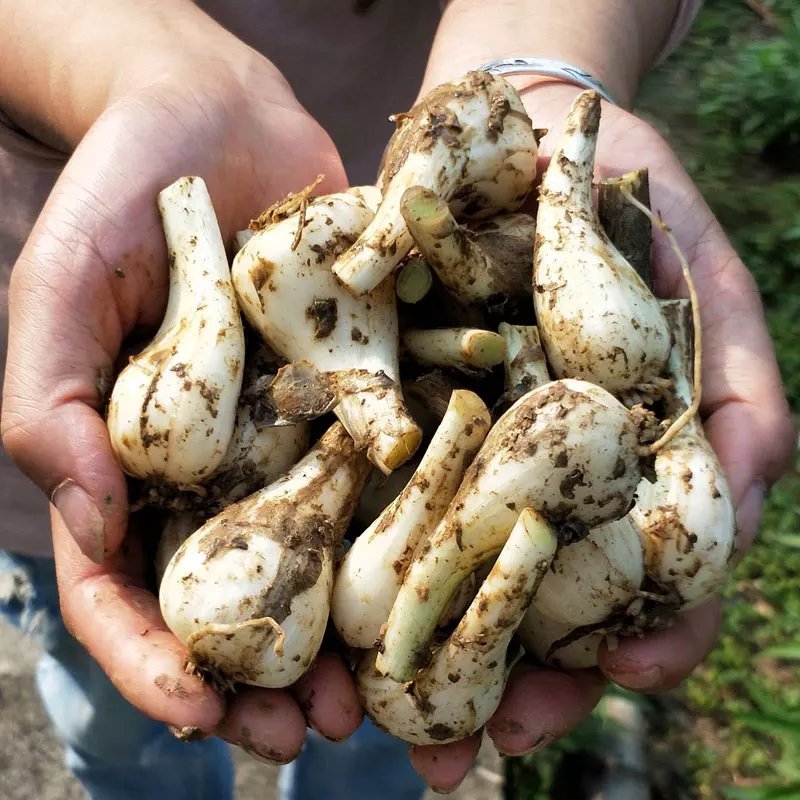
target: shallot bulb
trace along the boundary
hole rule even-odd
[[[234,428],[238,395],[241,386],[245,353],[244,333],[222,238],[206,186],[199,177],[183,177],[159,193],[158,198],[170,260],[170,291],[165,316],[151,343],[130,361],[117,378],[110,398],[107,421],[111,445],[125,473],[135,477],[166,484],[167,489],[196,489],[213,473],[225,456]]]
[[[328,430],[306,456],[276,482],[216,515],[185,541],[167,567],[160,588],[160,606],[167,625],[188,648],[190,661],[222,683],[239,682],[272,688],[291,685],[303,674],[319,651],[329,614],[335,549],[344,534],[369,471],[369,465],[341,424],[337,423]]]
[[[363,658],[357,676],[357,684],[369,716],[387,731],[408,742],[425,745],[450,742],[465,738],[482,727],[496,709],[502,696],[508,674],[507,651],[514,633],[555,553],[557,540],[545,519],[527,507],[521,513],[495,563],[454,632],[433,654],[430,664],[415,676],[411,684],[405,685],[385,676],[375,666],[376,652],[372,651]]]
[[[660,377],[669,355],[670,335],[657,299],[611,242],[599,222],[592,199],[592,177],[600,114],[600,98],[589,90],[579,95],[571,108],[565,128],[542,180],[536,226],[533,279],[535,308],[540,334],[551,365],[557,377],[573,377],[593,382],[618,395],[649,384]]]
[[[425,187],[452,204],[457,213],[469,215],[489,215],[505,210],[517,210],[530,191],[535,177],[538,148],[537,135],[516,91],[503,79],[484,72],[471,72],[459,81],[434,87],[410,112],[397,116],[397,129],[389,145],[381,174],[382,202],[373,220],[356,242],[333,266],[334,274],[355,296],[372,291],[392,273],[411,249],[413,242],[401,212],[401,201],[405,191],[416,184]]]

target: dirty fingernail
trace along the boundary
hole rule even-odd
[[[104,558],[104,521],[100,512],[84,489],[71,479],[66,479],[54,489],[51,495],[51,501],[56,508],[83,554],[96,563],[101,564]]]
[[[206,739],[208,736],[203,730],[196,726],[174,727],[176,726],[168,726],[171,733],[178,739],[183,742],[190,743],[200,741]]]
[[[654,666],[645,670],[612,672],[608,676],[621,687],[637,691],[653,689],[661,684],[663,677],[663,669],[659,666]]]
[[[285,765],[292,759],[286,760],[285,758],[269,757],[259,752],[252,748],[240,745],[241,749],[254,759],[263,763],[274,765]]]

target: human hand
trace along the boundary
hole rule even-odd
[[[271,759],[286,762],[298,754],[308,722],[329,737],[345,738],[361,721],[361,708],[343,662],[326,655],[292,692],[246,689],[227,702],[199,678],[184,674],[185,649],[164,625],[156,597],[147,590],[140,537],[134,528],[126,534],[128,508],[125,480],[113,456],[101,410],[117,356],[129,334],[154,330],[164,314],[168,284],[166,249],[155,200],[158,191],[183,175],[201,175],[208,185],[225,241],[269,203],[310,183],[321,172],[328,176],[322,190],[343,188],[347,180],[332,141],[303,110],[273,65],[216,27],[176,39],[172,48],[135,64],[136,79],[114,98],[84,136],[54,189],[14,269],[10,290],[10,338],[2,422],[4,446],[16,461],[53,500],[53,538],[63,616],[68,627],[106,671],[123,695],[145,714],[174,726],[185,736],[214,733]],[[193,50],[183,55],[180,47],[191,37]]]
[[[719,224],[666,141],[651,126],[623,109],[604,103],[596,159],[596,178],[613,177],[644,166],[649,168],[651,206],[663,216],[688,258],[699,297],[704,337],[703,396],[701,411],[705,432],[726,472],[737,514],[739,552],[746,550],[755,535],[766,490],[790,464],[796,438],[754,280],[732,248]],[[635,691],[658,692],[670,689],[687,677],[713,647],[719,630],[720,601],[714,600],[679,616],[675,626],[637,638],[622,639],[614,652],[601,648],[598,670],[558,672],[522,662],[512,672],[502,702],[485,728],[502,754],[519,755],[541,748],[569,732],[592,709],[603,693],[606,679]],[[536,77],[520,90],[535,127],[552,131],[541,142],[542,168],[564,123],[568,109],[580,88]],[[420,773],[433,785],[447,790],[460,782],[477,754],[478,737],[467,742],[412,750],[412,760]],[[659,297],[687,296],[679,263],[662,234],[654,232],[653,262],[654,290]]]

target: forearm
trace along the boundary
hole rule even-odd
[[[19,125],[44,141],[67,150],[73,148],[108,104],[137,83],[153,79],[172,68],[177,60],[196,57],[199,63],[214,58],[233,37],[188,0],[41,0],[37,3],[0,0],[0,109]]]
[[[452,0],[445,11],[432,50],[425,79],[425,88],[453,78],[470,69],[495,59],[516,56],[531,56],[566,61],[589,72],[603,82],[625,107],[631,107],[641,77],[654,62],[666,40],[678,7],[678,0],[533,0],[505,0],[489,3],[484,0]]]

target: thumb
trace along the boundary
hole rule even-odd
[[[120,231],[118,210],[98,198],[111,196],[93,171],[85,184],[67,167],[55,187],[12,272],[9,290],[9,339],[1,424],[3,445],[11,458],[50,498],[82,552],[96,563],[115,551],[124,537],[128,508],[126,480],[114,456],[102,411],[123,337],[137,325],[151,325],[160,308],[152,299],[166,294],[163,246],[156,209],[145,199],[127,203],[133,228],[144,232],[137,247]],[[143,297],[152,298],[146,308]]]
[[[124,534],[127,511],[126,482],[113,454],[104,420],[99,413],[112,372],[112,362],[88,327],[88,315],[76,313],[64,296],[39,280],[46,268],[52,281],[57,281],[57,266],[21,261],[16,267],[10,290],[10,330],[2,415],[3,445],[13,460],[48,496],[84,554],[97,563],[116,549]]]

